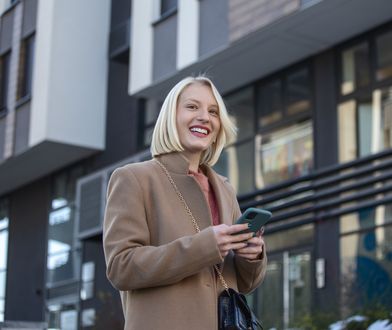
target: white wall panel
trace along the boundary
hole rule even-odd
[[[83,147],[95,149],[103,149],[105,142],[105,130],[108,60],[108,42],[110,22],[110,0],[57,0],[55,1],[39,1],[38,8],[36,39],[36,48],[33,77],[31,118],[29,146],[33,146],[46,140]]]
[[[199,0],[178,0],[178,14],[177,47],[177,67],[179,70],[197,61],[198,57],[199,35]]]
[[[152,24],[157,14],[157,8],[158,1],[150,0],[133,0],[132,5],[131,34],[130,62],[129,83],[129,94],[131,95],[140,90],[148,86],[152,83],[153,59],[153,28]]]

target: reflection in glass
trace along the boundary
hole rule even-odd
[[[0,200],[0,322],[4,321],[5,301],[7,271],[8,243],[8,227],[9,223],[8,214],[8,207],[7,200]]]
[[[289,272],[288,270],[289,278],[289,323],[292,328],[302,317],[310,312],[311,291],[310,270],[311,272],[310,265],[311,258],[309,252],[299,253],[301,254],[290,255],[289,260]]]
[[[372,137],[373,109],[371,101],[365,102],[367,101],[357,102],[358,110],[358,126],[359,134],[358,138],[359,138],[358,144],[359,150],[359,156],[361,157],[370,154],[372,149]]]
[[[392,76],[392,31],[387,32],[381,35],[376,39],[377,59],[377,67],[376,76],[379,81]]]
[[[371,228],[375,226],[386,225],[384,224],[392,223],[392,204],[388,204],[384,205],[380,205],[376,207],[364,208],[355,213],[351,213],[341,216],[340,221],[340,231],[342,234]]]
[[[81,287],[80,296],[82,300],[86,300],[94,297],[94,282],[83,282],[81,285]]]
[[[264,329],[283,329],[283,261],[281,258],[277,259],[268,259],[267,270],[263,283],[257,290],[259,306],[256,312],[260,320],[262,320]]]
[[[360,232],[342,236],[340,240],[341,283],[343,284],[342,291],[342,310],[343,316],[347,316],[356,311],[366,309],[379,308],[383,306],[389,309],[392,308],[392,275],[392,225],[380,227],[363,232]]]
[[[311,97],[310,87],[309,74],[309,73],[306,67],[287,76],[287,114],[291,115],[309,110],[311,105],[310,101]]]
[[[357,156],[361,157],[376,153],[387,149],[392,148],[392,86],[387,88],[374,90],[371,96],[357,100],[350,100],[339,105],[338,110],[339,150],[339,158],[340,162],[354,160]]]
[[[77,310],[67,310],[65,311],[61,311],[60,314],[60,328],[63,330],[75,330],[77,329],[78,321]]]
[[[260,127],[264,127],[277,122],[282,118],[283,105],[282,98],[282,85],[281,80],[275,80],[264,85],[260,88],[258,92],[259,114],[259,123]]]
[[[95,277],[95,263],[93,262],[84,262],[82,268],[82,281],[86,282],[89,281],[93,281]]]
[[[253,88],[247,88],[225,98],[227,109],[229,113],[230,118],[235,124],[238,129],[237,140],[241,141],[245,138],[252,137],[254,133],[254,109],[253,92]]]
[[[50,212],[49,217],[49,221],[48,238],[49,238],[48,245],[52,239],[52,241],[62,242],[70,246],[74,246],[74,218],[73,213],[71,208],[67,206],[67,207],[62,208],[55,211]],[[49,245],[49,254],[52,253],[51,247]]]
[[[356,102],[352,100],[339,104],[338,111],[338,121],[339,161],[341,162],[345,162],[356,159],[357,154],[356,131]]]
[[[253,175],[254,171],[253,164],[254,164],[253,157],[254,147],[253,140],[229,147],[225,148],[218,161],[214,166],[214,169],[220,174],[227,177],[238,194],[248,193],[254,189],[254,179]]]
[[[76,166],[70,170],[59,174],[55,177],[54,182],[52,200],[52,209],[56,209],[63,206],[73,203],[75,199],[76,187],[76,182],[83,174],[84,171],[82,166]]]
[[[6,277],[6,272],[4,271],[0,271],[0,299],[4,299],[5,297],[5,293]]]
[[[351,93],[358,88],[368,85],[370,81],[369,58],[369,52],[367,43],[364,43],[353,47],[347,50],[342,53],[342,72],[341,93],[344,95]]]
[[[48,255],[47,264],[47,282],[50,284],[55,284],[53,283],[69,280],[74,280],[78,278],[80,266],[80,253],[76,250],[68,250],[53,254]]]
[[[268,185],[280,182],[284,180],[291,179],[304,175],[309,174],[313,167],[313,147],[312,126],[310,121],[303,123],[294,125],[274,132],[267,135],[258,135],[256,138],[256,184],[258,188],[262,188]]]
[[[6,269],[7,265],[8,244],[8,230],[4,230],[0,231],[0,270],[2,270]]]
[[[85,327],[89,327],[94,326],[96,317],[95,309],[90,308],[82,311],[82,317],[81,315],[82,321],[82,326]]]
[[[314,228],[313,224],[309,224],[286,230],[283,232],[270,233],[264,237],[269,252],[279,251],[285,249],[292,247],[310,244],[313,242],[314,232]]]

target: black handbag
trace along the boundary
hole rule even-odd
[[[229,288],[218,266],[216,264],[214,268],[225,290],[218,296],[218,330],[252,330],[263,329],[261,324],[256,317],[248,305],[245,296],[231,288]],[[200,229],[197,222],[178,188],[167,169],[159,160],[155,159],[165,173],[175,191],[183,205],[192,222],[194,228],[197,233],[199,233]]]
[[[252,330],[263,329],[261,324],[252,311],[248,305],[245,296],[231,288],[229,288],[221,293],[218,298],[218,316],[219,330]]]

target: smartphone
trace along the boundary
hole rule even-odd
[[[253,232],[255,233],[260,230],[262,226],[263,226],[271,219],[272,215],[272,213],[266,210],[255,208],[248,208],[241,216],[236,222],[236,224],[241,224],[248,223],[250,224],[249,229],[237,233],[235,234],[240,234],[249,232]]]

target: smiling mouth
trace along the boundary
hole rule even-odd
[[[208,135],[209,133],[209,131],[207,129],[199,127],[191,127],[190,130],[192,132],[201,133],[199,134]]]

